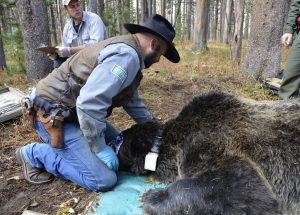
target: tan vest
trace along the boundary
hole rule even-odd
[[[142,61],[141,50],[135,38],[131,35],[126,35],[124,36],[117,36],[95,44],[84,49],[76,53],[58,68],[53,70],[47,77],[39,81],[36,87],[36,95],[41,97],[53,103],[63,104],[70,108],[74,108],[76,104],[76,100],[79,95],[80,90],[87,80],[93,70],[98,64],[98,57],[101,50],[110,44],[121,43],[125,43],[135,49],[138,54],[140,62]],[[131,84],[112,99],[112,105],[108,111],[109,116],[114,107],[118,107],[127,104],[133,95],[134,92],[137,88],[142,78],[142,74],[139,70],[134,80]]]

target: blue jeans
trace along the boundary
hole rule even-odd
[[[48,133],[41,122],[35,122],[37,132],[45,143],[37,143],[37,142],[29,144],[23,147],[22,151],[30,165],[36,168],[44,168],[48,172],[54,175],[71,181],[93,191],[103,191],[111,188],[117,183],[117,177],[115,172],[111,170],[99,159],[96,156],[90,149],[80,129],[79,124],[75,123],[64,123],[64,147],[59,149],[52,147],[50,143],[50,137]],[[109,141],[110,138],[114,138],[118,133],[112,126],[107,123],[107,131],[106,129],[107,136],[106,140]]]

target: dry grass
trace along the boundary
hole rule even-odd
[[[143,100],[149,108],[155,117],[165,121],[177,115],[184,104],[194,96],[203,93],[217,90],[231,93],[258,100],[273,99],[277,99],[277,97],[262,89],[259,83],[246,79],[241,70],[241,65],[235,63],[230,60],[229,47],[219,43],[209,43],[209,50],[203,53],[195,53],[191,51],[191,44],[187,43],[182,43],[178,45],[181,56],[181,60],[179,64],[175,64],[171,63],[164,58],[158,64],[154,65],[149,69],[143,72],[144,76],[140,90]],[[14,145],[23,145],[37,139],[29,125],[25,123],[25,121],[22,117],[21,120],[17,120],[0,125],[0,137],[2,152],[7,147]],[[16,87],[24,91],[27,91],[26,75],[22,72],[7,75],[5,72],[0,72],[0,86],[8,85]],[[133,122],[123,110],[117,108],[109,119],[111,123],[121,130],[129,127]],[[283,59],[286,59],[287,50],[283,49]],[[244,47],[243,55],[246,49]]]

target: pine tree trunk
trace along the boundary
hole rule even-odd
[[[126,23],[130,23],[130,19],[131,21],[130,16],[131,16],[130,11],[130,0],[127,0],[123,1],[123,10],[122,8],[123,16],[123,24]]]
[[[21,29],[23,37],[25,56],[27,71],[27,76],[29,83],[33,83],[36,80],[45,77],[51,70],[52,62],[47,56],[44,52],[37,51],[36,48],[43,44],[46,45],[50,45],[50,35],[48,19],[46,2],[43,0],[18,0],[16,3],[19,15]]]
[[[220,42],[223,42],[224,28],[225,23],[226,11],[226,5],[228,0],[221,0],[220,16],[220,34],[219,39],[220,37]]]
[[[196,10],[195,25],[194,29],[193,46],[193,50],[197,51],[200,50],[200,51],[208,49],[207,48],[207,37],[208,25],[209,25],[208,21],[209,1],[210,0],[197,0],[196,5]]]
[[[95,0],[89,0],[88,6],[89,10],[90,11],[94,13],[97,13],[97,1]]]
[[[250,6],[246,6],[246,10],[245,14],[246,14],[245,22],[245,26],[243,36],[245,40],[246,38],[246,41],[249,37],[249,27],[250,17],[250,13],[248,7]]]
[[[166,0],[161,0],[161,15],[164,17],[166,17]]]
[[[136,1],[136,23],[139,24],[140,23],[140,19],[139,6],[139,1]]]
[[[192,23],[192,0],[187,0],[187,15],[186,13],[187,19],[187,40],[191,40]]]
[[[100,17],[103,18],[105,5],[104,4],[104,0],[98,0],[98,4],[99,12]]]
[[[157,13],[156,8],[156,0],[153,0],[152,5],[153,3],[153,9],[152,14],[156,14]]]
[[[281,46],[280,39],[282,34],[285,17],[284,16],[284,10],[285,12],[289,1],[283,0],[267,0],[263,1],[259,0],[254,0],[253,3],[251,23],[251,35],[250,46],[249,48],[243,64],[243,72],[249,77],[251,77],[257,80],[261,80],[267,78],[274,77],[279,69],[280,65]]]
[[[144,23],[144,22],[149,16],[148,11],[148,7],[147,0],[142,0],[141,3],[141,19],[140,23]]]
[[[232,5],[233,1],[231,0],[227,0],[226,5],[224,20],[223,33],[222,41],[223,43],[228,44],[229,42],[230,33],[231,29],[231,25],[232,11]]]
[[[1,28],[0,29],[0,70],[3,70],[7,65],[6,66],[6,61],[4,49],[2,37]]]
[[[245,0],[236,0],[235,7],[235,30],[233,40],[233,48],[231,58],[235,61],[240,62],[241,54],[242,42],[243,28],[244,14],[244,10]]]
[[[63,17],[63,12],[64,8],[60,2],[61,1],[57,0],[57,6],[58,22],[60,27],[60,31],[61,33],[62,34],[65,23],[65,21]]]
[[[55,22],[55,17],[53,8],[53,4],[52,3],[49,7],[50,11],[51,27],[51,33],[53,40],[52,44],[56,46],[57,45],[58,45],[57,33],[56,30],[57,28]]]
[[[122,0],[117,0],[117,8],[116,6],[117,10],[117,16],[118,30],[119,28],[118,32],[119,34],[123,34],[123,30],[122,19],[123,15],[122,17],[122,8],[123,10],[122,4]]]

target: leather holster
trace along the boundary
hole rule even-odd
[[[44,126],[45,130],[49,133],[50,137],[50,142],[53,148],[62,148],[64,143],[63,134],[63,127],[64,117],[61,115],[57,114],[53,115],[52,113],[48,114],[47,114],[43,111],[39,110],[38,112],[37,110],[36,120],[41,122]]]

